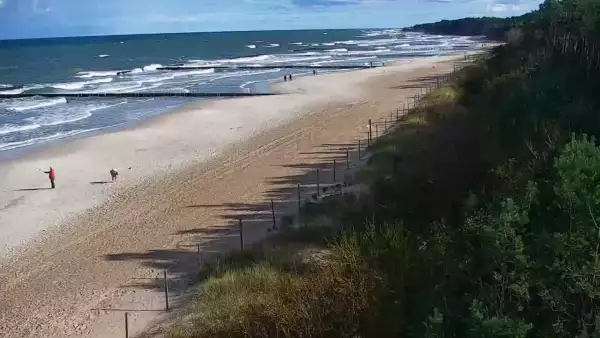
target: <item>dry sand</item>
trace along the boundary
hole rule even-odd
[[[213,253],[239,247],[239,236],[230,230],[238,217],[243,218],[247,244],[264,238],[271,221],[269,200],[274,199],[278,218],[290,207],[290,194],[297,183],[314,183],[314,169],[322,168],[321,180],[327,181],[333,158],[343,163],[346,148],[355,148],[357,140],[364,137],[367,119],[383,119],[422,88],[436,81],[429,76],[446,73],[454,67],[450,57],[406,61],[392,66],[361,71],[302,78],[276,86],[285,95],[215,101],[189,106],[179,112],[155,119],[133,129],[76,140],[11,162],[0,163],[0,218],[0,242],[2,262],[0,277],[0,337],[114,337],[123,335],[123,311],[130,311],[130,333],[140,333],[169,319],[165,313],[161,281],[162,271],[168,269],[173,305],[178,308],[185,300],[185,288],[198,262],[198,246],[205,260]],[[57,171],[57,190],[22,190],[48,187],[47,177],[37,169],[46,169],[51,164]],[[111,167],[122,173],[117,184],[108,184]]]

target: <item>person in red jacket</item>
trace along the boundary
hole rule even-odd
[[[48,174],[52,189],[55,189],[55,171],[51,166],[49,170],[50,171],[45,171],[44,173]]]

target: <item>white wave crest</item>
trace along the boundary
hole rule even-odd
[[[252,49],[256,48],[256,45],[246,45],[246,47]]]
[[[107,54],[101,54],[97,56],[100,58],[105,58],[111,56]]]
[[[138,74],[148,72],[153,72],[159,70],[157,69],[163,67],[163,65],[159,64],[149,64],[151,65],[147,65],[141,68],[136,68],[130,71],[132,72],[129,73],[134,74]]]
[[[0,135],[3,135],[15,132],[19,132],[36,129],[40,127],[39,125],[35,124],[24,125],[18,126],[20,125],[6,124],[2,124],[4,125],[0,125]]]
[[[191,71],[179,72],[178,72],[173,75],[175,77],[187,76],[200,75],[207,74],[211,74],[215,72],[215,69],[213,68],[210,69],[196,70]]]
[[[12,142],[4,143],[0,143],[0,151],[8,150],[28,146],[59,139],[77,135],[83,133],[93,131],[100,129],[101,128],[94,128],[92,129],[78,130],[74,130],[67,132],[58,132],[51,135],[35,138],[30,139],[23,141]]]
[[[112,70],[110,71],[85,71],[77,73],[76,77],[81,78],[88,79],[86,78],[101,77],[116,76],[119,72],[123,71],[121,70]]]
[[[111,78],[102,78],[94,80],[77,82],[65,83],[53,84],[49,86],[56,89],[69,90],[76,90],[81,89],[87,86],[100,83],[109,83],[113,81],[113,80],[112,76]]]
[[[281,45],[277,44],[268,44],[268,45],[264,47],[269,48],[279,47]]]
[[[36,125],[45,126],[52,126],[74,122],[88,118],[92,116],[93,112],[121,105],[126,103],[129,101],[125,100],[114,104],[109,104],[105,103],[101,104],[96,104],[74,105],[68,109],[64,109],[51,111],[40,116],[26,118],[25,121],[29,122]]]
[[[61,98],[47,99],[21,100],[17,101],[14,105],[9,105],[4,108],[7,110],[17,112],[22,112],[28,110],[42,108],[50,107],[56,105],[68,103],[65,97],[59,97]]]
[[[163,65],[159,64],[149,64],[151,65],[144,66],[143,69],[144,72],[148,72],[155,71],[159,68],[163,67]]]

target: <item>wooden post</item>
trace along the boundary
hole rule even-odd
[[[334,158],[333,163],[333,183],[337,182],[336,181],[336,161]]]
[[[376,124],[375,127],[375,138],[378,138],[379,134],[378,128],[378,124]]]
[[[276,220],[275,213],[274,202],[275,201],[271,200],[272,217],[273,225],[273,229],[276,229]]]
[[[393,112],[390,112],[390,120],[389,118],[390,124],[392,124],[393,118]]]
[[[129,334],[128,319],[128,312],[125,312],[125,338],[129,338]]]
[[[240,240],[240,247],[243,251],[244,247],[244,243],[243,226],[242,220],[240,217],[239,222]]]
[[[198,244],[197,247],[197,252],[199,263],[201,263],[201,253],[200,244]]]
[[[399,108],[397,108],[396,111],[396,121],[400,120],[399,119]]]
[[[171,310],[169,308],[169,303],[168,288],[167,271],[165,271],[163,272],[164,280],[164,284],[165,302],[165,310],[167,311]]]
[[[361,141],[359,138],[358,143],[358,158],[360,162],[361,156]]]
[[[369,119],[369,123],[368,140],[368,145],[370,145],[372,140],[372,123],[371,119]]]
[[[350,168],[349,157],[349,149],[347,149],[346,152],[346,166],[348,170]]]
[[[316,172],[316,177],[317,193],[317,198],[320,194],[320,180],[319,169],[317,169]]]
[[[297,192],[298,208],[298,215],[300,215],[301,211],[301,191],[300,184],[297,184]]]

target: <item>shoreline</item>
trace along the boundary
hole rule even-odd
[[[247,108],[253,109],[264,102],[281,101],[284,118],[281,122],[296,116],[295,112],[305,109],[316,103],[314,96],[311,102],[302,99],[297,102],[283,102],[282,97],[287,94],[283,92],[276,97],[254,97],[223,99],[201,100],[185,103],[170,110],[147,119],[125,123],[71,138],[55,140],[44,144],[40,144],[38,149],[25,149],[21,156],[0,161],[0,170],[8,174],[0,180],[0,229],[2,224],[22,224],[20,220],[7,219],[7,211],[23,203],[23,199],[45,189],[47,180],[40,172],[52,165],[57,171],[57,193],[62,192],[61,183],[65,174],[70,176],[69,169],[53,164],[63,158],[72,156],[91,147],[97,148],[88,152],[108,152],[105,146],[97,146],[112,138],[121,138],[121,140],[110,140],[111,143],[128,144],[133,137],[137,142],[136,131],[147,129],[157,130],[160,134],[161,124],[178,119],[184,119],[195,112],[214,108],[226,111],[234,109],[237,103],[241,103]],[[6,236],[0,236],[0,261],[10,258],[19,251],[19,247],[26,245],[44,232],[52,229],[64,222],[75,214],[103,203],[115,193],[123,189],[121,181],[118,189],[112,189],[105,178],[111,168],[115,168],[121,173],[121,180],[127,182],[126,188],[145,180],[154,175],[161,175],[169,170],[211,159],[229,146],[231,142],[236,143],[253,136],[267,127],[271,120],[265,120],[248,134],[232,135],[230,131],[235,128],[230,127],[228,132],[223,125],[223,121],[213,121],[222,132],[229,134],[220,144],[209,142],[204,147],[198,146],[192,153],[189,149],[175,159],[163,158],[160,164],[149,170],[143,170],[132,175],[125,168],[141,167],[135,163],[140,161],[129,161],[123,155],[119,161],[125,165],[105,164],[102,170],[87,171],[98,179],[88,179],[89,183],[96,182],[103,186],[98,189],[88,189],[84,192],[93,196],[87,196],[88,204],[81,201],[71,208],[64,207],[66,203],[61,203],[63,210],[68,209],[67,215],[61,217],[56,213],[50,222],[39,217],[29,223],[42,224],[18,237],[18,244],[10,244]],[[17,179],[7,178],[15,170],[27,172],[27,176],[31,176],[31,183],[27,182],[20,174]],[[322,74],[320,78],[353,72],[336,72],[329,74]],[[79,189],[86,189],[81,183],[85,178],[79,177]],[[278,111],[267,118],[277,120]],[[232,125],[237,124],[231,118],[224,123]],[[70,187],[76,184],[75,180],[71,180],[66,183]],[[283,82],[273,84],[270,88],[278,88]],[[192,142],[183,142],[181,146],[185,148]],[[309,76],[299,76],[295,81],[299,81]],[[320,101],[325,102],[329,97],[319,97]],[[122,177],[126,175],[134,176],[132,180]],[[45,207],[58,211],[58,207]],[[135,157],[130,148],[130,158]],[[143,162],[154,162],[147,158]],[[25,210],[17,214],[27,214]],[[136,150],[145,151],[144,147]],[[234,129],[239,132],[239,126]]]
[[[235,109],[237,102],[242,102],[243,107],[252,110],[258,105],[271,101],[280,101],[285,118],[278,121],[280,123],[299,116],[297,112],[310,109],[312,105],[331,103],[332,99],[327,87],[312,86],[310,93],[295,85],[316,79],[328,79],[355,73],[371,73],[376,74],[385,73],[391,67],[407,67],[416,62],[433,62],[461,57],[459,55],[451,55],[402,60],[380,67],[347,72],[333,72],[316,76],[308,75],[299,76],[292,82],[273,82],[268,88],[277,95],[262,97],[252,97],[206,100],[196,100],[182,104],[149,118],[120,124],[72,138],[54,140],[24,151],[18,158],[0,159],[0,171],[7,173],[0,181],[0,230],[3,224],[23,224],[19,216],[11,218],[6,212],[22,204],[27,197],[43,190],[47,185],[47,179],[41,172],[53,165],[57,171],[57,192],[62,190],[61,185],[66,170],[56,168],[55,160],[73,156],[79,151],[84,151],[91,146],[96,148],[87,152],[102,152],[105,160],[112,155],[107,153],[107,146],[98,145],[107,142],[118,144],[129,144],[132,136],[137,143],[139,139],[134,134],[146,128],[160,131],[162,123],[180,119],[199,111],[213,109],[226,111]],[[48,236],[47,231],[54,230],[71,217],[105,202],[115,194],[138,183],[148,179],[153,175],[161,175],[171,170],[209,160],[222,153],[230,146],[240,142],[268,129],[270,121],[265,120],[248,134],[232,135],[233,126],[223,132],[228,133],[226,141],[221,140],[220,145],[210,141],[208,146],[196,146],[192,153],[189,148],[189,142],[182,142],[181,147],[188,149],[174,159],[161,158],[158,168],[152,159],[145,158],[141,162],[153,162],[153,168],[146,170],[135,161],[128,159],[136,157],[136,152],[144,152],[146,148],[139,148],[133,152],[129,149],[129,157],[120,156],[120,160],[105,164],[101,169],[90,171],[88,165],[89,183],[101,186],[96,189],[85,189],[85,178],[79,177],[78,187],[85,190],[86,198],[69,207],[69,203],[56,203],[57,207],[46,206],[45,208],[56,212],[47,211],[43,217],[39,216],[28,222],[37,224],[31,229],[27,229],[17,238],[18,244],[11,243],[6,235],[0,237],[0,262],[18,254],[21,248],[36,242],[36,236],[43,238]],[[117,169],[121,177],[117,187],[113,187],[106,178],[111,167]],[[296,94],[312,94],[295,101],[282,98],[286,96],[294,98]],[[350,95],[342,90],[337,95],[337,100]],[[20,172],[16,179],[6,177],[16,170]],[[66,183],[71,189],[75,184],[75,180],[71,180]],[[276,112],[268,118],[276,119],[280,112]],[[28,210],[11,214],[27,214]],[[24,180],[24,176],[31,176],[31,181]],[[134,170],[133,176],[127,168]],[[35,201],[29,204],[41,205]],[[114,137],[121,140],[108,140]],[[70,176],[68,168],[66,174]],[[130,176],[124,179],[124,175]]]
[[[27,165],[52,161],[72,164],[78,171],[70,178],[75,186],[63,188],[61,177],[69,171],[57,169],[57,188],[49,200],[45,191],[22,197],[11,206],[0,209],[0,220],[5,224],[20,224],[36,215],[26,207],[38,208],[36,217],[48,221],[49,217],[61,224],[30,241],[16,256],[4,263],[4,275],[0,275],[4,301],[0,303],[7,320],[0,327],[21,336],[27,332],[59,337],[76,322],[85,322],[84,332],[93,323],[113,323],[114,312],[89,317],[89,310],[105,303],[131,305],[126,299],[133,296],[119,288],[133,277],[150,279],[157,269],[139,263],[148,260],[181,260],[174,256],[186,255],[190,228],[228,225],[232,219],[221,217],[220,210],[229,204],[258,202],[270,188],[269,177],[284,177],[298,170],[288,166],[286,162],[316,161],[308,156],[322,143],[344,143],[364,132],[364,119],[386,115],[417,90],[396,88],[413,78],[450,69],[453,57],[414,59],[398,65],[371,70],[304,77],[274,86],[290,94],[264,98],[250,98],[205,102],[175,113],[161,115],[131,129],[77,140],[41,154],[43,158],[18,160],[9,167],[5,181],[14,185],[32,176],[38,186],[48,184],[44,175],[36,176],[27,171]],[[90,179],[105,180],[110,168],[101,166],[110,161],[133,160],[138,164],[130,174],[120,168],[122,182],[100,188],[85,182]],[[141,295],[145,307],[156,295],[149,291]],[[51,213],[51,208],[58,206],[63,209],[65,219]],[[20,223],[7,221],[20,208]],[[252,230],[250,236],[256,240],[265,234]],[[182,248],[180,253],[166,254],[168,248]],[[207,210],[197,204],[224,206]],[[53,321],[45,320],[46,316],[54,314],[60,312]],[[37,316],[31,316],[31,309],[36,309]],[[372,89],[367,83],[378,84]]]

